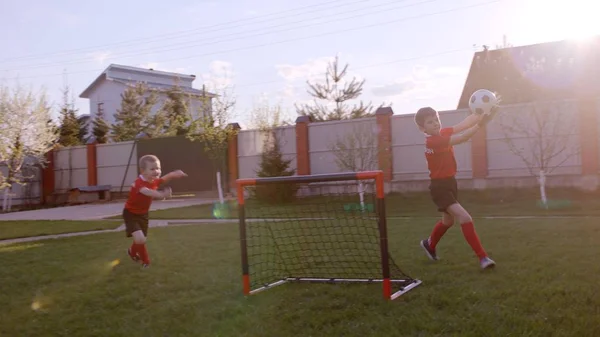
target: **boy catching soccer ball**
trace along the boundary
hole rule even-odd
[[[471,216],[461,205],[457,200],[458,189],[455,177],[457,166],[453,146],[468,141],[478,130],[480,126],[484,126],[493,118],[497,111],[495,108],[489,115],[472,114],[455,126],[442,128],[438,112],[431,107],[425,107],[418,110],[415,116],[415,122],[421,131],[426,134],[426,150],[425,154],[430,174],[430,192],[432,199],[439,211],[443,212],[442,219],[436,223],[429,238],[423,240],[419,243],[430,259],[437,260],[436,247],[444,234],[456,221],[460,223],[463,235],[479,259],[481,268],[485,269],[494,266],[495,262],[488,257],[477,236]]]
[[[146,238],[148,234],[148,226],[149,220],[148,215],[150,207],[154,198],[161,199],[171,197],[172,190],[169,186],[161,192],[157,190],[160,185],[174,179],[188,176],[183,172],[178,170],[161,177],[161,168],[159,159],[155,156],[151,155],[145,155],[140,158],[139,162],[140,174],[131,187],[128,199],[125,204],[122,215],[126,226],[126,237],[133,237],[133,242],[131,246],[128,250],[128,255],[136,262],[141,260],[144,268],[149,267],[150,261],[146,246]]]

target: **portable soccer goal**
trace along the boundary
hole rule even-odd
[[[421,284],[420,280],[410,277],[400,269],[390,254],[388,248],[388,232],[386,219],[383,171],[358,172],[248,179],[238,179],[237,184],[243,291],[246,296],[283,284],[294,282],[349,283],[381,283],[384,298],[393,300]],[[264,202],[264,195],[271,196],[271,202]]]

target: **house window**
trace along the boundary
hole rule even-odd
[[[98,103],[97,106],[97,114],[99,115],[103,115],[104,111],[103,105],[105,104],[103,103]]]

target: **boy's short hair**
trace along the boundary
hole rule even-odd
[[[140,169],[145,169],[149,166],[154,163],[159,162],[159,160],[157,156],[153,155],[144,155],[139,159],[139,163],[138,164]]]
[[[432,116],[434,116],[439,117],[439,116],[438,112],[434,109],[430,107],[424,107],[419,109],[415,115],[414,119],[416,124],[421,127],[424,127],[424,123],[426,118]]]

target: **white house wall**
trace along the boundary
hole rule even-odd
[[[121,94],[123,94],[128,87],[127,85],[120,82],[110,81],[103,81],[90,93],[90,120],[93,120],[97,114],[98,110],[98,104],[103,102],[104,117],[108,124],[114,124],[115,120],[114,116],[121,107]],[[203,111],[203,101],[187,95],[188,106],[192,119],[198,119]],[[167,99],[167,95],[163,92],[159,92],[157,102],[151,110],[151,114],[154,114],[163,106]],[[90,122],[89,131],[90,133],[93,126]]]
[[[192,79],[183,78],[179,78],[177,83],[175,76],[173,77],[162,75],[155,75],[122,69],[116,68],[111,68],[107,73],[107,77],[129,80],[148,82],[159,83],[157,84],[173,85],[177,84],[181,86],[192,87]]]
[[[98,113],[98,104],[103,102],[104,117],[108,124],[114,124],[114,114],[116,114],[121,105],[121,95],[125,90],[126,86],[122,83],[110,81],[101,81],[95,89],[90,94],[89,100],[90,102],[90,120],[93,121]],[[93,122],[90,124],[90,128],[93,127]]]

